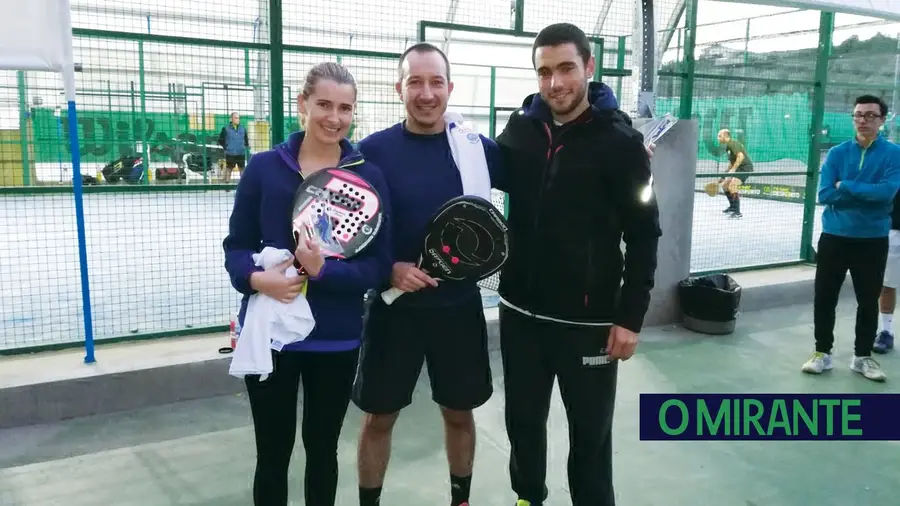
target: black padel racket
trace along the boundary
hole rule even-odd
[[[429,275],[437,279],[450,281],[471,280],[479,281],[492,275],[500,269],[508,257],[508,228],[505,218],[489,201],[476,196],[465,195],[450,200],[435,214],[427,228],[421,255],[417,266]],[[394,287],[381,293],[382,300],[389,305],[406,292]]]
[[[344,169],[332,168],[320,170],[305,179],[295,194],[292,213],[292,228],[295,241],[299,244],[302,238],[316,239],[325,258],[347,259],[359,254],[374,240],[382,225],[383,213],[379,195],[373,186],[357,174]]]

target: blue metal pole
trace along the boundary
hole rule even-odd
[[[84,363],[94,363],[95,361],[92,321],[86,243],[86,233],[83,202],[83,189],[80,164],[80,153],[78,135],[78,128],[75,101],[68,101],[68,120],[73,172],[73,189],[75,203],[79,258],[84,318],[85,340],[85,347],[86,353]]]

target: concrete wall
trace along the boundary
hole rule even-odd
[[[680,323],[682,319],[678,300],[677,287],[678,283],[689,276],[691,251],[694,198],[694,184],[697,159],[698,126],[696,121],[679,120],[656,145],[651,165],[654,179],[655,193],[660,210],[660,221],[663,234],[659,241],[656,285],[653,291],[650,306],[645,319],[646,326]],[[642,125],[646,120],[634,119],[635,127]]]

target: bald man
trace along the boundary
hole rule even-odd
[[[731,132],[727,129],[722,129],[718,134],[717,138],[720,144],[725,146],[729,161],[729,173],[748,173],[753,171],[753,167],[752,162],[743,145],[738,141],[732,137]],[[723,187],[724,192],[729,201],[730,205],[723,212],[729,214],[731,218],[741,218],[742,216],[740,209],[739,186],[746,182],[749,175],[744,174],[724,178],[720,181]]]

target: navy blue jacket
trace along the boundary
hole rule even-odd
[[[418,134],[408,131],[402,122],[381,131],[373,133],[359,143],[359,150],[382,169],[392,198],[392,254],[395,262],[418,262],[428,224],[439,208],[451,199],[464,194],[459,170],[454,162],[448,139],[443,131],[436,134]],[[396,299],[395,307],[449,307],[464,303],[479,295],[479,289],[475,281],[441,281],[438,287],[427,287]],[[493,188],[502,188],[503,169],[499,148],[493,140],[480,135]],[[389,288],[389,278],[381,288]]]
[[[381,197],[384,219],[378,237],[359,255],[348,260],[326,259],[325,265],[318,277],[309,279],[306,296],[316,322],[315,328],[306,340],[286,346],[286,351],[342,351],[354,349],[360,345],[365,293],[370,289],[384,285],[390,274],[393,262],[390,247],[390,198],[388,188],[380,169],[357,152],[347,140],[341,143],[342,157],[339,166],[356,173],[373,185]],[[238,184],[228,234],[223,243],[225,254],[225,267],[235,289],[244,294],[238,320],[243,323],[249,297],[254,293],[249,282],[250,274],[263,270],[255,265],[251,256],[268,246],[293,252],[296,248],[291,222],[294,195],[302,181],[297,159],[304,132],[296,132],[274,149],[256,154],[248,164]]]

